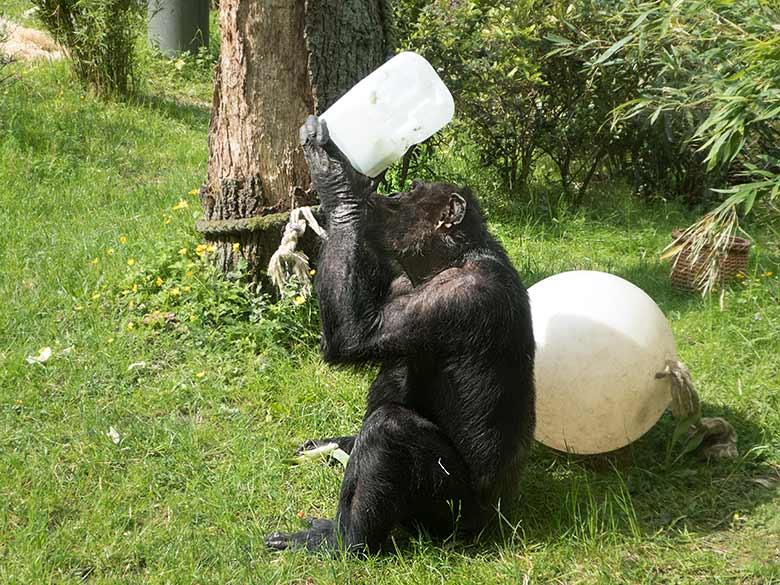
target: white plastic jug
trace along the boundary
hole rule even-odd
[[[331,139],[347,157],[354,168],[369,177],[374,177],[403,156],[410,146],[425,140],[447,124],[454,115],[454,103],[451,94],[430,64],[420,55],[410,52],[401,52],[359,82],[319,117],[326,121]]]

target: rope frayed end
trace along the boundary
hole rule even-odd
[[[307,226],[323,239],[327,239],[327,234],[317,221],[310,207],[301,207],[292,209],[279,246],[270,259],[267,270],[270,279],[280,293],[284,293],[286,286],[293,277],[299,282],[301,287],[300,294],[306,299],[311,293],[309,258],[304,252],[296,250],[299,239],[305,234]]]
[[[688,428],[676,429],[674,440],[683,433],[687,433],[683,453],[695,451],[707,458],[734,458],[738,456],[737,445],[737,433],[731,424],[721,417],[701,418],[701,403],[693,383],[690,371],[685,364],[676,360],[667,360],[665,369],[655,375],[657,379],[669,377],[671,381],[672,414],[678,421],[678,427],[683,424]]]

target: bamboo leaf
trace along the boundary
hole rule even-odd
[[[662,260],[666,260],[675,256],[683,250],[684,246],[683,244],[677,244],[679,245],[674,245],[661,254],[660,259]]]
[[[632,41],[635,36],[633,33],[616,42],[597,58],[593,65],[598,65],[605,62],[607,60],[614,54],[627,44]]]
[[[572,41],[568,39],[554,33],[548,33],[545,38],[555,44],[560,45],[572,45]]]
[[[639,15],[631,25],[628,30],[631,31],[635,30],[638,27],[654,12],[654,10],[649,10]]]
[[[656,109],[651,116],[650,120],[651,126],[655,123],[663,108],[663,105],[659,105]]]

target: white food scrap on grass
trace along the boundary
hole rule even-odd
[[[112,426],[110,426],[108,432],[107,430],[106,434],[111,440],[114,444],[119,444],[121,440],[121,437],[117,430]]]
[[[53,353],[51,348],[47,346],[39,350],[39,354],[36,356],[30,355],[26,357],[26,362],[29,364],[43,364],[49,360]]]

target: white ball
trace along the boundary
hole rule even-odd
[[[655,302],[638,287],[614,275],[592,271],[573,271],[554,275],[532,286],[529,290],[536,347],[535,375],[536,381],[536,439],[548,446],[563,451],[585,454],[605,453],[625,446],[639,438],[654,425],[670,402],[670,381],[668,377],[656,379],[655,374],[664,370],[667,359],[676,359],[675,343],[670,325]]]

